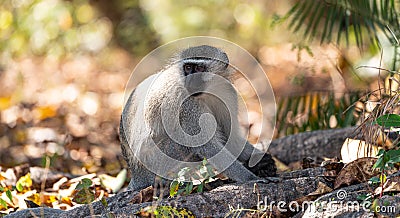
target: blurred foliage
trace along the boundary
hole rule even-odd
[[[311,74],[315,77],[328,77],[337,68],[325,68],[328,64],[335,65],[340,55],[338,51],[331,49],[326,49],[320,54],[303,43],[293,46],[300,51],[294,54],[280,46],[268,46],[276,42],[289,44],[291,34],[284,28],[272,30],[271,23],[278,18],[274,14],[287,12],[297,1],[266,1],[220,0],[188,1],[156,0],[152,1],[136,0],[4,0],[0,7],[0,58],[3,62],[0,84],[4,87],[0,92],[1,127],[0,133],[6,137],[0,137],[3,141],[1,149],[8,150],[0,155],[4,159],[10,157],[11,149],[17,146],[33,148],[24,154],[32,154],[35,160],[48,156],[52,157],[52,163],[60,168],[64,168],[66,162],[57,163],[59,159],[72,157],[85,163],[94,146],[118,145],[117,134],[118,119],[122,105],[120,100],[124,93],[122,87],[127,80],[133,67],[131,53],[137,58],[146,54],[159,45],[181,37],[196,35],[218,36],[237,43],[254,54],[272,79],[281,77],[275,90],[302,87],[302,94],[317,86],[332,90],[332,86],[300,76]],[[33,149],[38,143],[43,148],[50,147],[58,152],[48,152],[43,149],[39,152]],[[326,6],[324,1],[316,6],[305,3],[308,7],[317,9]],[[95,158],[96,166],[105,166],[101,163],[102,158]],[[301,51],[306,51],[310,56],[300,58]],[[316,71],[311,65],[317,62],[321,64]],[[291,80],[298,84],[286,84],[281,80]],[[302,8],[300,1],[293,8]],[[303,13],[304,11],[297,12],[293,9],[290,13]],[[319,55],[323,60],[316,61]],[[299,69],[300,61],[304,64]],[[41,57],[54,57],[48,59]]]
[[[319,50],[303,43],[303,38],[288,33],[285,23],[271,27],[272,21],[277,21],[277,14],[287,12],[297,1],[231,0],[174,0],[2,0],[0,7],[0,195],[0,210],[12,211],[17,208],[26,208],[23,197],[27,192],[32,191],[31,201],[39,205],[54,206],[56,202],[58,208],[68,209],[77,204],[72,199],[74,188],[82,178],[64,180],[58,189],[48,186],[55,192],[69,190],[64,196],[48,192],[34,193],[38,188],[29,187],[29,180],[25,173],[11,178],[24,178],[16,185],[16,181],[8,181],[9,173],[19,171],[11,169],[5,171],[1,169],[26,163],[30,166],[43,165],[52,169],[77,175],[91,173],[107,173],[96,177],[91,174],[92,183],[79,190],[75,201],[84,203],[117,190],[125,183],[126,173],[120,169],[127,166],[121,157],[118,135],[118,127],[124,95],[124,85],[128,80],[136,61],[161,44],[183,37],[202,35],[220,37],[234,42],[249,51],[258,59],[273,83],[277,95],[295,90],[297,94],[319,88],[329,92],[335,88],[329,78],[338,71],[337,66],[341,53],[335,48],[326,47]],[[355,123],[354,118],[342,113],[356,98],[347,96],[337,99],[330,95],[309,94],[298,97],[282,97],[277,123],[282,135],[309,130],[332,128],[331,119],[336,118],[337,127]],[[244,125],[257,134],[262,125],[262,115],[253,102],[248,106],[252,120]],[[185,213],[173,208],[158,208],[159,215],[169,212],[176,214]],[[200,169],[205,180],[211,175],[205,166]],[[248,94],[248,102],[257,95]],[[87,191],[91,192],[90,199],[86,199]],[[106,186],[108,191],[103,191],[101,185]],[[200,185],[196,190],[201,191],[204,185]],[[42,184],[34,181],[34,187]],[[294,40],[299,44],[292,46]],[[312,77],[320,80],[307,79]]]
[[[336,37],[336,41],[339,45],[342,36],[344,35],[347,43],[349,43],[349,37],[353,36],[357,44],[360,48],[364,45],[362,40],[367,36],[373,44],[375,40],[378,40],[379,31],[383,32],[388,39],[394,44],[398,44],[398,39],[400,36],[400,20],[398,19],[399,9],[398,1],[392,0],[353,0],[325,1],[298,1],[291,9],[286,16],[290,17],[290,22],[289,26],[294,32],[299,31],[301,27],[305,28],[304,33],[304,38],[310,38],[319,37],[321,42],[332,42]]]
[[[18,210],[29,208],[46,207],[65,210],[70,209],[81,204],[87,204],[97,200],[103,199],[110,196],[111,192],[110,188],[100,183],[100,178],[94,174],[88,174],[80,177],[72,178],[70,175],[48,170],[48,168],[30,167],[26,165],[24,166],[17,166],[4,171],[0,168],[0,217],[9,214]]]
[[[280,7],[286,7],[289,2],[283,1],[279,4],[272,1],[246,1],[234,0],[228,1],[218,0],[190,1],[180,0],[176,1],[168,0],[159,0],[149,1],[141,0],[140,5],[148,16],[155,31],[160,35],[163,42],[168,42],[182,37],[186,37],[196,35],[204,35],[220,37],[238,43],[242,46],[251,51],[256,51],[263,45],[271,41],[269,34],[273,11]]]
[[[272,81],[277,95],[298,88],[297,94],[306,92],[318,86],[330,91],[335,87],[301,75],[329,78],[332,73],[338,71],[335,65],[339,63],[341,53],[336,48],[324,48],[318,53],[316,47],[305,45],[303,38],[289,33],[284,23],[271,28],[271,23],[279,17],[273,14],[286,13],[297,1],[231,0],[178,1],[166,0],[15,0],[3,0],[0,6],[0,145],[0,159],[3,167],[9,167],[26,162],[32,165],[40,165],[46,157],[51,157],[51,168],[75,174],[82,174],[94,172],[107,172],[115,175],[125,165],[119,158],[118,125],[123,102],[124,88],[136,61],[161,44],[183,37],[203,35],[220,37],[234,42],[248,50],[258,59]],[[250,106],[253,118],[249,126],[256,132],[262,121],[255,106]],[[316,107],[325,107],[326,101],[316,101],[322,105],[317,106],[313,105],[311,109],[298,110],[300,115],[306,111],[314,111]],[[327,122],[324,116],[317,119],[313,116],[314,120],[321,129]],[[292,52],[292,41],[303,41],[294,47],[300,52]],[[287,120],[290,114],[281,115],[278,120]],[[312,130],[303,126],[297,131]],[[303,100],[291,100],[300,104]],[[308,55],[299,56],[306,51]],[[283,109],[289,112],[295,109]],[[296,84],[287,83],[293,80]]]
[[[112,23],[106,18],[101,17],[96,8],[92,7],[87,0],[72,1],[50,0],[12,0],[3,2],[0,8],[0,27],[1,31],[0,36],[0,48],[3,55],[17,56],[26,55],[50,55],[58,58],[69,52],[96,52],[102,49],[107,45],[111,38]]]
[[[97,53],[106,47],[112,39],[115,39],[133,53],[142,55],[157,45],[157,41],[154,33],[149,28],[144,16],[141,11],[137,1],[97,1],[93,4],[88,0],[75,0],[71,1],[53,0],[6,0],[0,7],[0,51],[2,56],[17,57],[25,55],[49,55],[53,57],[59,58],[69,54],[84,53]],[[113,38],[114,32],[117,37]]]
[[[94,6],[100,10],[105,16],[111,20],[114,26],[114,41],[132,53],[137,55],[144,56],[159,45],[159,37],[152,27],[147,15],[144,13],[138,0],[116,0],[112,1],[106,0],[99,0],[95,1],[92,1]]]
[[[196,35],[207,35],[219,37],[234,41],[256,53],[258,48],[271,40],[269,33],[272,10],[278,7],[284,8],[290,5],[287,1],[280,4],[261,1],[244,2],[239,0],[225,1],[218,0],[192,1],[174,1],[168,0],[162,1],[118,0],[114,1],[102,0],[93,1],[87,0],[6,0],[0,7],[0,51],[3,56],[19,57],[23,55],[50,55],[58,58],[65,55],[86,52],[97,53],[106,47],[110,42],[118,44],[134,54],[143,56],[159,45],[178,38]]]
[[[310,1],[297,1],[287,13],[283,16],[276,16],[274,22],[277,23],[287,21],[289,29],[294,33],[302,33],[302,40],[307,39],[311,41],[317,38],[321,43],[335,43],[339,45],[345,41],[347,45],[355,44],[362,52],[367,48],[376,56],[364,61],[363,64],[372,66],[370,68],[384,67],[391,66],[392,71],[387,77],[393,76],[394,72],[398,71],[398,64],[400,60],[399,50],[400,24],[399,16],[400,6],[399,2],[394,0],[324,0]],[[321,101],[319,95],[310,95],[290,97],[279,102],[279,113],[278,120],[288,119],[283,123],[279,123],[278,131],[284,135],[309,130],[332,128],[332,120],[336,120],[334,127],[342,127],[350,125],[355,125],[357,120],[354,114],[354,107],[350,107],[362,97],[357,93],[350,93],[348,97],[339,100],[334,98],[333,94],[329,95],[328,101]],[[377,71],[374,76],[380,78],[380,71]],[[377,48],[381,49],[381,54],[376,54]],[[349,70],[354,73],[359,73],[355,70]],[[388,55],[383,56],[384,50]],[[352,63],[348,66],[352,69]],[[344,110],[348,111],[343,115]],[[348,106],[351,110],[347,110]]]
[[[325,42],[329,43],[334,42],[340,44],[344,38],[347,44],[355,43],[361,50],[371,45],[376,46],[382,49],[385,47],[385,41],[389,41],[394,52],[392,59],[392,70],[397,70],[397,66],[400,59],[399,56],[400,21],[398,16],[400,12],[400,2],[393,0],[333,0],[320,0],[316,1],[297,1],[285,16],[276,18],[276,20],[288,20],[290,29],[294,32],[303,32],[303,38],[312,40],[319,37],[321,44]],[[369,43],[365,43],[366,38]]]
[[[282,98],[278,100],[278,110],[277,120],[281,121],[277,123],[277,133],[278,137],[294,134],[306,131],[312,131],[324,129],[341,128],[356,125],[361,114],[361,113],[356,107],[355,103],[361,99],[364,94],[360,92],[352,92],[336,98],[334,93],[323,93],[317,92],[315,93],[308,93],[303,96],[290,96]]]

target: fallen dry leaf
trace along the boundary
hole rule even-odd
[[[400,192],[400,177],[398,176],[394,177],[393,177],[387,180],[383,186],[383,192]],[[377,187],[374,192],[377,196],[378,195],[382,192],[382,187]]]
[[[359,158],[366,157],[375,157],[378,152],[378,147],[374,145],[368,144],[364,141],[347,138],[345,142],[343,144],[341,149],[341,153],[342,161],[345,163],[349,163]]]
[[[375,163],[377,159],[378,158],[367,157],[363,157],[365,158],[360,158],[345,165],[341,171],[339,173],[335,181],[334,188],[335,189],[336,189],[342,186],[347,185],[355,184],[365,182],[369,179],[379,174],[379,171],[371,169]]]
[[[314,191],[305,196],[301,197],[297,199],[296,198],[296,202],[300,205],[302,205],[303,202],[308,201],[313,201],[320,196],[326,193],[328,193],[332,191],[332,188],[331,188],[325,184],[319,181],[317,189]]]
[[[343,168],[344,164],[343,162],[339,162],[339,158],[337,157],[333,157],[335,158],[327,159],[321,163],[321,167],[325,168],[326,169],[324,173],[322,174],[324,175],[326,180],[329,181],[333,181],[337,176],[342,168]]]
[[[106,174],[102,174],[98,176],[100,179],[101,184],[106,188],[110,189],[114,193],[118,192],[123,186],[126,180],[127,176],[127,171],[128,170],[124,169],[120,171],[116,177],[110,176]]]
[[[131,201],[131,203],[136,204],[142,203],[145,202],[149,202],[153,200],[153,196],[154,190],[152,186],[150,186],[142,190],[136,195],[135,195]]]

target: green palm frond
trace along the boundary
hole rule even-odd
[[[381,30],[394,46],[399,44],[397,39],[400,38],[400,24],[398,15],[400,11],[400,2],[393,0],[299,0],[290,10],[285,17],[289,19],[289,27],[295,32],[304,31],[304,37],[308,39],[320,38],[321,43],[328,42],[335,42],[339,44],[344,34],[347,44],[349,43],[349,36],[354,36],[357,46],[361,48],[366,37],[372,42],[376,42],[378,30]]]
[[[334,95],[336,94],[329,92],[328,93],[322,92],[313,92],[307,93],[301,96],[288,96],[279,98],[278,101],[277,127],[277,136],[279,137],[306,131],[352,126],[356,125],[361,114],[355,106],[355,103],[361,99],[365,94],[357,91],[345,94],[339,98]]]

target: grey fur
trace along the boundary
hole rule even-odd
[[[250,169],[247,163],[255,148],[240,136],[237,117],[237,95],[229,80],[232,70],[228,67],[229,60],[225,52],[214,47],[204,45],[189,48],[181,52],[174,61],[160,72],[151,76],[141,83],[131,94],[126,104],[121,117],[120,130],[121,147],[123,155],[128,164],[132,176],[129,188],[135,190],[141,189],[153,184],[155,177],[154,170],[158,174],[174,168],[176,172],[184,166],[177,164],[169,165],[168,157],[176,160],[187,161],[200,161],[205,157],[218,170],[222,171],[229,177],[240,182],[260,179],[255,173],[261,176],[274,176],[276,172],[275,164],[270,155],[257,150],[256,153],[264,155],[262,170],[258,164]],[[201,64],[205,65],[206,72],[184,75],[182,67],[186,64]],[[158,149],[168,156],[162,157],[157,156]],[[146,166],[150,166],[154,171],[152,173]],[[212,158],[218,153],[218,158]],[[200,95],[190,96],[196,93]]]

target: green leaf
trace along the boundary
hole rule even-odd
[[[373,177],[368,180],[373,184],[376,184],[380,182],[380,179],[377,177]]]
[[[388,162],[392,163],[396,163],[400,162],[400,150],[389,150],[387,153],[388,157],[389,155],[389,160]]]
[[[92,185],[92,181],[90,179],[86,178],[85,178],[83,179],[82,180],[82,184],[86,187],[90,187]]]
[[[381,155],[373,166],[373,169],[381,169],[383,168],[385,164],[384,159],[384,155],[382,155],[382,157]]]
[[[23,191],[23,187],[21,183],[19,182],[17,182],[16,187],[16,188],[18,192],[22,192]]]
[[[95,200],[95,196],[94,192],[86,188],[80,190],[74,195],[73,202],[80,204],[88,204],[94,201]]]
[[[202,165],[204,166],[208,164],[206,163],[208,163],[206,158],[205,157],[202,161]]]
[[[92,181],[90,179],[86,178],[85,178],[81,180],[78,184],[75,189],[78,190],[85,189],[89,188],[92,184]]]
[[[383,149],[380,149],[378,152],[377,156],[381,156],[385,154],[387,152]]]
[[[179,182],[175,180],[170,184],[170,197],[174,197],[176,194],[177,196],[177,194],[179,187]]]
[[[215,176],[214,170],[213,169],[211,165],[208,165],[207,167],[207,171],[210,178]]]
[[[8,207],[6,201],[0,198],[0,204],[3,208],[8,209]]]
[[[200,173],[203,178],[205,178],[206,177],[208,173],[207,168],[206,166],[202,166],[199,170]]]
[[[204,188],[204,183],[203,182],[197,186],[197,193],[202,193]]]
[[[193,174],[192,177],[194,180],[200,180],[201,179],[200,176],[200,174],[199,176],[196,172],[196,174]]]
[[[26,175],[19,178],[16,184],[16,187],[17,191],[22,192],[26,187],[27,191],[32,185],[32,181],[30,177],[30,173],[27,173]]]
[[[364,201],[367,197],[367,195],[366,194],[362,194],[357,196],[357,200],[362,201]]]
[[[7,198],[8,197],[11,202],[13,202],[12,199],[12,194],[10,190],[7,190],[6,193]]]
[[[374,212],[379,213],[380,210],[378,209],[379,207],[379,199],[374,199],[372,202],[370,209]]]
[[[185,194],[188,195],[192,192],[193,188],[193,182],[188,182],[185,189]]]
[[[357,196],[357,200],[363,201],[370,200],[371,200],[371,194],[369,193],[367,194],[362,194]],[[375,178],[377,178],[376,176]]]
[[[180,189],[178,190],[176,195],[180,195],[186,190],[184,189]]]
[[[108,205],[107,201],[105,197],[102,197],[101,200],[102,205],[107,208],[108,206]]]
[[[375,122],[379,125],[381,126],[388,127],[400,127],[400,115],[394,114],[386,114],[377,118]]]

